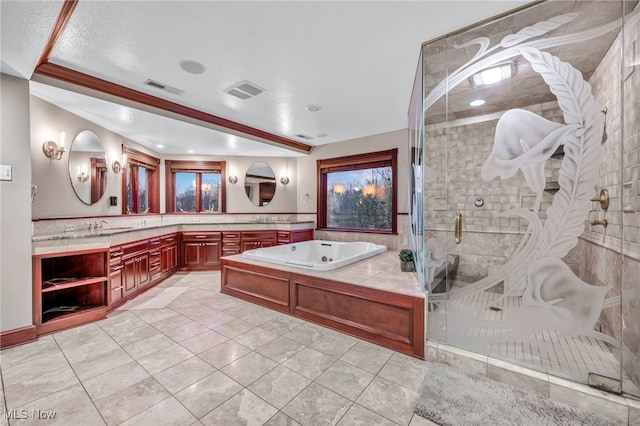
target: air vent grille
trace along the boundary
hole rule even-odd
[[[184,93],[184,91],[174,87],[166,85],[156,81],[149,79],[147,79],[144,83],[144,84],[176,95],[180,95]]]
[[[309,140],[313,139],[313,137],[300,133],[301,134],[296,134],[295,136],[302,139]]]
[[[251,98],[256,96],[264,92],[264,90],[253,83],[246,81],[242,81],[224,90],[224,92],[228,94],[243,100]]]

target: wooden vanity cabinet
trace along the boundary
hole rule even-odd
[[[220,263],[222,239],[222,232],[182,232],[182,267],[191,270],[211,270],[220,268]]]
[[[122,259],[123,265],[123,274],[124,290],[123,295],[125,298],[150,283],[149,240],[144,240],[123,245],[123,255]]]
[[[241,232],[237,231],[230,232],[226,231],[222,233],[222,257],[226,256],[238,254],[241,252]]]
[[[241,251],[244,251],[252,249],[268,247],[276,245],[276,238],[275,231],[243,231],[241,238]]]
[[[108,299],[107,292],[108,277],[107,266],[107,259],[108,253],[106,249],[97,249],[42,255],[33,256],[33,274],[32,278],[33,292],[33,321],[39,335],[48,333],[104,318],[106,316]]]
[[[162,274],[161,269],[161,250],[160,246],[161,242],[160,237],[157,237],[149,239],[149,272],[150,280],[155,282],[160,278]]]
[[[313,240],[313,229],[303,229],[305,230],[283,231],[280,230],[276,231],[276,240],[278,245],[288,244],[300,242],[305,241]]]
[[[109,272],[109,281],[108,304],[110,307],[118,302],[123,298],[124,294],[123,266],[122,260],[123,250],[121,246],[117,246],[109,248],[109,262],[108,266]]]
[[[178,266],[178,244],[179,238],[177,233],[170,234],[160,237],[160,251],[161,279],[174,272]]]

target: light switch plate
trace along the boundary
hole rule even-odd
[[[0,180],[5,181],[11,181],[12,179],[12,166],[8,165],[0,165]]]

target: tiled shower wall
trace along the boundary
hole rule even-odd
[[[433,181],[429,182],[425,179],[425,238],[435,238],[441,248],[447,252],[461,255],[458,274],[471,278],[485,276],[493,266],[503,263],[516,248],[528,223],[518,217],[496,217],[499,213],[518,208],[532,209],[537,195],[529,189],[521,172],[505,180],[497,178],[490,181],[482,180],[481,169],[492,150],[496,125],[501,113],[469,119],[462,119],[425,127],[425,164],[433,169]],[[562,112],[555,101],[526,107],[526,109],[555,122],[562,122]],[[456,212],[461,212],[463,219],[463,245],[453,244],[453,225]],[[561,159],[551,159],[547,162],[545,173],[548,182],[557,182]],[[541,200],[540,217],[544,219],[546,209],[551,205],[552,193],[544,192]],[[483,207],[476,207],[474,201],[480,197],[484,202]],[[450,165],[447,171],[447,157]]]
[[[594,96],[607,108],[606,123],[606,137],[603,143],[603,158],[598,189],[606,188],[611,198],[608,210],[603,212],[597,203],[591,213],[591,219],[607,219],[608,227],[588,225],[578,247],[576,258],[580,260],[579,275],[585,281],[598,285],[612,285],[613,289],[607,294],[607,298],[622,296],[622,303],[603,310],[599,324],[601,331],[620,339],[626,348],[622,355],[622,366],[632,378],[636,385],[640,384],[640,212],[634,211],[624,204],[624,187],[640,179],[639,109],[640,75],[639,65],[622,67],[620,60],[623,37],[620,33],[590,80]],[[628,64],[638,61],[637,45],[639,38],[639,13],[636,9],[635,19],[625,25],[624,46],[624,57]],[[620,89],[620,75],[623,79],[623,94]]]

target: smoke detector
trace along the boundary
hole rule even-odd
[[[224,92],[240,99],[248,99],[256,96],[266,91],[253,83],[245,80],[230,87],[224,90]]]
[[[174,87],[149,79],[148,79],[142,84],[147,85],[176,95],[180,95],[184,93],[184,91]]]

